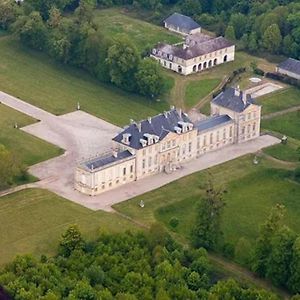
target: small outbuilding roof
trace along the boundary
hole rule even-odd
[[[300,75],[300,61],[292,58],[288,58],[288,59],[278,65],[278,68],[280,68],[296,74]]]
[[[229,122],[233,122],[233,120],[227,115],[220,115],[216,116],[213,116],[208,118],[204,120],[202,120],[195,124],[195,125],[199,132],[207,130],[212,128],[217,127],[224,124]]]
[[[178,27],[189,31],[200,27],[200,25],[191,18],[187,16],[177,13],[173,13],[173,14],[164,20],[164,22],[175,27]]]
[[[245,95],[244,94],[243,92],[238,90],[234,88],[227,88],[226,90],[221,93],[212,100],[212,103],[216,104],[229,109],[236,112],[241,112],[245,110],[246,108],[252,104],[256,104],[253,98],[249,94]]]

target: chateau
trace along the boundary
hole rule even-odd
[[[171,110],[138,122],[133,122],[112,139],[112,153],[83,162],[77,168],[75,174],[75,188],[82,193],[90,195],[96,195],[133,181],[162,172],[170,173],[182,167],[184,163],[204,155],[208,152],[213,151],[232,144],[240,143],[260,136],[261,107],[255,104],[254,99],[237,89],[229,88],[213,99],[211,103],[211,116],[198,122],[192,122],[186,114],[180,109],[171,108]]]
[[[228,62],[233,61],[235,57],[235,45],[222,37],[213,37],[200,33],[186,35],[184,44],[173,45],[162,43],[157,44],[152,50],[151,56],[158,61],[164,67],[184,75],[188,75],[193,73],[200,72],[209,68]]]

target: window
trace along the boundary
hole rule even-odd
[[[164,66],[166,66],[166,61],[164,61]]]
[[[203,146],[206,146],[206,136],[204,136],[203,141]]]
[[[143,159],[142,163],[142,167],[144,170],[145,166],[145,159]]]
[[[210,136],[210,144],[214,143],[213,142],[213,133],[211,133]]]
[[[157,164],[158,160],[158,155],[157,154],[155,155],[154,164]]]
[[[224,129],[223,132],[223,138],[225,141],[226,137],[226,129]]]
[[[123,175],[126,175],[126,167],[124,167],[123,170]]]
[[[256,112],[253,112],[253,118],[256,118]]]
[[[130,173],[133,173],[133,165],[131,165],[130,168]]]
[[[174,138],[172,141],[172,146],[174,147],[176,144],[176,140]]]
[[[242,131],[241,131],[244,136],[245,132],[245,126],[243,126],[242,129]]]
[[[249,123],[247,126],[247,133],[250,133],[251,127],[251,125]]]
[[[197,149],[201,148],[200,147],[200,138],[198,136],[197,143]]]
[[[251,119],[251,113],[248,113],[248,117],[247,115],[248,120]]]
[[[149,157],[148,164],[149,167],[151,167],[152,163],[152,157]]]
[[[143,155],[147,154],[146,153],[146,149],[143,149]]]
[[[172,69],[172,63],[170,63],[169,66],[170,69]]]
[[[216,139],[218,143],[219,141],[219,131],[217,131],[217,136]]]
[[[190,141],[189,146],[189,152],[193,151],[192,150],[192,143]]]
[[[168,141],[167,144],[167,148],[169,149],[171,145],[171,141]]]
[[[254,132],[256,129],[256,123],[253,123],[253,128],[252,128]]]
[[[186,151],[186,147],[185,143],[182,147],[182,153],[184,156]]]
[[[232,137],[232,125],[230,128],[229,136]]]

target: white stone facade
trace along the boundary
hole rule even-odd
[[[245,108],[238,112],[213,102],[211,104],[211,117],[194,124],[190,122],[186,114],[173,108],[169,111],[147,120],[132,124],[124,129],[113,141],[114,154],[96,158],[85,162],[78,166],[75,173],[75,188],[85,194],[96,195],[132,181],[138,180],[162,172],[170,173],[183,166],[185,162],[195,159],[207,153],[235,143],[240,143],[258,137],[260,133],[260,121],[261,107],[252,103],[245,103]],[[154,134],[161,129],[161,135]],[[244,98],[240,95],[235,100]]]
[[[200,25],[199,27],[194,29],[188,30],[179,26],[175,26],[166,22],[164,22],[164,27],[169,30],[173,32],[178,33],[182,35],[187,35],[192,34],[201,33],[201,29]]]

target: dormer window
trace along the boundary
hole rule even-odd
[[[123,143],[127,145],[131,144],[130,143],[130,140],[131,134],[127,133],[125,133],[123,134],[122,143]]]
[[[154,48],[152,51],[153,54],[155,55],[157,52],[158,51]]]

